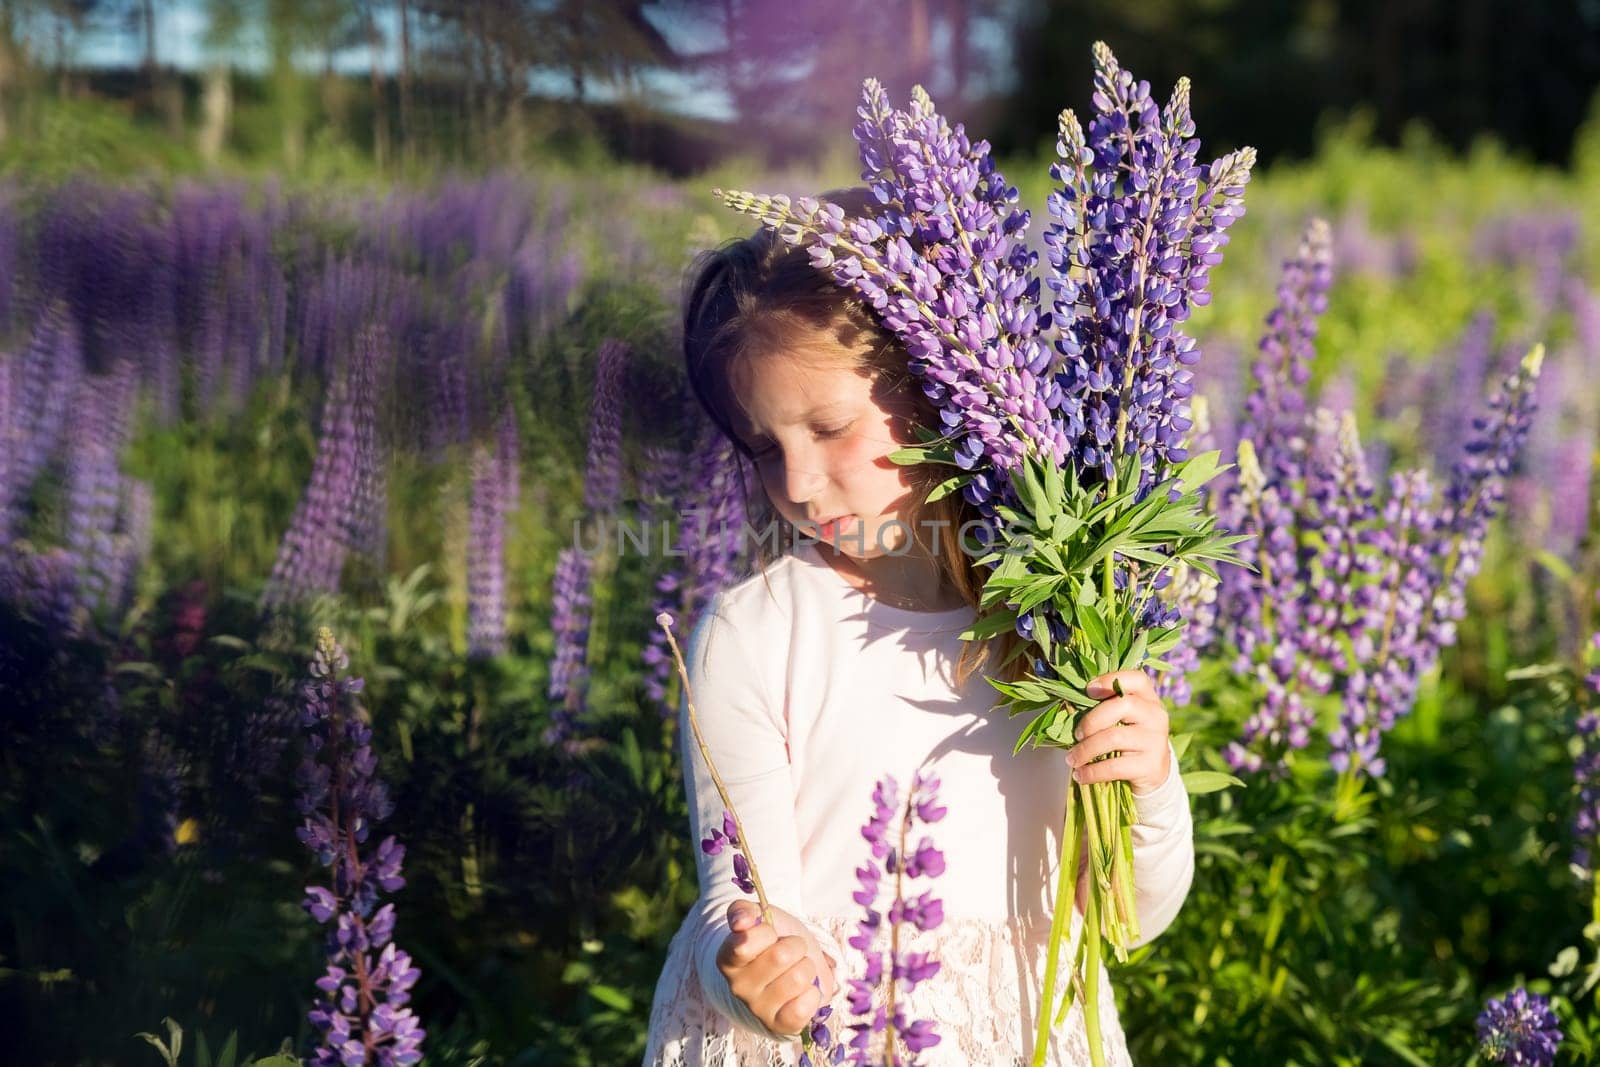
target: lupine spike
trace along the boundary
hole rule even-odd
[[[307,1018],[322,1036],[309,1062],[320,1067],[349,1064],[353,1049],[359,1063],[417,1064],[424,1032],[407,1003],[420,972],[392,940],[395,923],[393,902],[377,907],[381,894],[395,892],[406,884],[400,872],[406,848],[391,834],[370,850],[363,850],[373,825],[389,817],[394,807],[384,783],[376,777],[371,731],[363,719],[355,697],[363,688],[362,678],[344,676],[350,660],[327,627],[319,628],[308,680],[302,687],[305,703],[300,720],[307,729],[305,756],[297,772],[298,806],[305,819],[295,835],[329,871],[329,886],[308,885],[302,906],[319,924],[329,925],[325,943],[328,971],[316,984],[321,992]]]

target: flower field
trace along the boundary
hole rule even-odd
[[[223,179],[14,181],[0,191],[0,1009],[18,1063],[155,1063],[281,1054],[323,1063],[606,1065],[637,1062],[666,945],[697,893],[677,737],[678,683],[659,613],[683,642],[699,606],[749,566],[737,455],[700,414],[680,367],[682,274],[693,255],[749,228],[710,194],[714,186],[800,194],[855,182],[854,174],[711,174],[680,185],[621,169],[446,179],[425,186],[305,188]],[[1191,783],[1198,870],[1174,925],[1115,967],[1117,1005],[1138,1064],[1596,1063],[1600,1055],[1600,352],[1600,114],[1581,131],[1571,172],[1539,170],[1484,144],[1458,159],[1417,137],[1403,151],[1371,147],[1357,127],[1329,130],[1315,158],[1258,170],[1193,319],[1195,422],[1179,429],[1233,466],[1205,499],[1247,565],[1179,577],[1163,593],[1192,624],[1162,684]],[[1047,160],[999,160],[1044,238],[1053,190]],[[891,811],[856,798],[881,840]]]

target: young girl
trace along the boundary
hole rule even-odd
[[[708,856],[696,846],[700,895],[670,945],[651,1008],[646,1066],[796,1064],[802,1030],[825,1002],[835,1041],[850,1040],[846,980],[859,976],[862,956],[847,945],[865,911],[851,897],[869,848],[862,836],[876,780],[891,774],[904,794],[916,773],[937,775],[946,816],[932,831],[948,868],[929,888],[943,903],[944,922],[926,934],[902,923],[900,948],[930,952],[943,966],[910,994],[906,1018],[933,1020],[942,1041],[920,1055],[929,1066],[1031,1064],[1069,778],[1130,781],[1139,814],[1132,831],[1139,929],[1147,942],[1169,926],[1188,892],[1194,864],[1191,813],[1169,741],[1168,716],[1143,671],[1120,672],[1124,697],[1114,698],[1109,674],[1090,688],[1103,701],[1087,715],[1072,753],[1044,747],[1011,754],[1026,721],[1006,718],[988,681],[1017,637],[968,644],[958,635],[975,620],[982,578],[958,540],[960,526],[977,515],[957,494],[922,504],[943,472],[897,466],[886,457],[938,419],[908,369],[906,352],[865,303],[812,267],[807,256],[763,231],[702,257],[687,304],[684,337],[688,374],[701,404],[757,470],[767,507],[779,536],[760,544],[782,554],[708,603],[691,635],[686,659],[701,729],[735,805],[773,910],[773,924],[759,924],[757,903],[733,884],[732,850]],[[679,730],[693,841],[722,825],[723,806],[682,711]],[[1053,1032],[1047,1063],[1090,1064],[1081,1002]],[[1108,978],[1101,974],[1100,1014],[1107,1064],[1130,1062]],[[1082,880],[1057,975],[1069,975],[1081,929]],[[869,214],[874,201],[862,189],[826,195],[852,215]],[[1081,766],[1111,750],[1117,758]]]

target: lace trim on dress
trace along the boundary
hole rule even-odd
[[[906,1019],[931,1019],[941,1037],[940,1043],[920,1054],[925,1067],[1030,1067],[1048,940],[1048,924],[1033,927],[1014,919],[1002,923],[948,918],[936,929],[927,933],[903,924],[901,951],[931,951],[942,964],[940,972],[909,995]],[[644,1067],[797,1067],[800,1041],[779,1042],[734,1025],[704,997],[690,953],[690,923],[686,921],[672,940],[652,1004]],[[1075,1002],[1065,1021],[1053,1030],[1047,1063],[1055,1067],[1087,1067],[1091,1064],[1081,1002]],[[1102,965],[1099,986],[1100,1018],[1107,1066],[1132,1067],[1107,973]],[[806,916],[812,922],[833,934],[849,955],[843,970],[852,971],[859,954],[848,948],[848,939],[857,933],[858,916]],[[835,1041],[847,1041],[852,1036],[844,973],[830,1019]],[[1064,941],[1057,971],[1058,998],[1075,951],[1082,918],[1074,911],[1071,936]]]

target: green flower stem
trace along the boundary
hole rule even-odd
[[[1082,848],[1082,828],[1077,817],[1077,803],[1073,788],[1069,785],[1066,799],[1060,858],[1058,862],[1058,877],[1043,987],[1038,1009],[1038,1020],[1032,1067],[1043,1067],[1048,1047],[1054,1009],[1055,986],[1059,945],[1075,902],[1079,855]],[[1065,1001],[1070,1004],[1070,994]]]
[[[1084,1011],[1091,1063],[1095,1067],[1104,1067],[1104,1056],[1098,1005],[1099,974],[1101,965],[1101,941],[1099,929],[1099,910],[1097,904],[1097,894],[1092,891],[1088,895],[1084,926],[1084,936],[1086,940]]]

